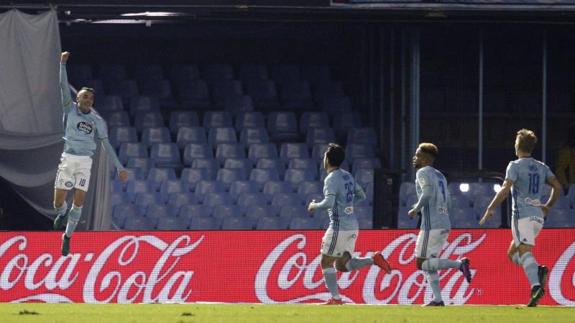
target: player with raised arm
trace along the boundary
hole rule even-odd
[[[391,272],[391,268],[380,252],[376,252],[373,257],[352,257],[358,235],[358,221],[354,213],[354,204],[366,198],[365,192],[355,181],[352,175],[339,167],[345,159],[345,150],[337,144],[330,143],[324,155],[323,165],[327,172],[323,187],[324,198],[321,202],[311,201],[308,207],[309,212],[326,208],[330,219],[329,226],[322,240],[321,251],[321,264],[326,286],[333,297],[324,304],[329,305],[341,305],[343,302],[338,290],[336,269],[341,272],[346,272],[359,269],[365,266],[375,264],[387,273]]]
[[[58,168],[55,182],[54,205],[57,215],[54,221],[54,229],[61,229],[67,223],[62,239],[61,253],[65,256],[69,253],[71,236],[80,220],[82,208],[89,185],[92,162],[92,156],[95,152],[97,147],[97,139],[103,143],[109,156],[113,161],[118,171],[118,177],[123,183],[127,178],[127,173],[119,161],[114,150],[108,140],[108,133],[106,124],[102,117],[92,108],[95,94],[93,89],[84,87],[77,92],[76,103],[72,99],[67,78],[66,65],[70,54],[64,51],[61,55],[60,68],[60,86],[63,110],[64,136],[64,148]],[[67,215],[68,206],[66,200],[68,192],[74,188],[73,204]]]
[[[481,226],[493,215],[497,207],[512,193],[512,209],[511,226],[513,238],[508,250],[508,257],[513,263],[522,266],[531,286],[530,300],[527,306],[534,307],[544,295],[545,284],[549,268],[538,264],[532,253],[532,249],[535,245],[535,240],[543,227],[544,219],[561,194],[561,185],[547,165],[531,157],[533,151],[537,142],[537,137],[533,131],[526,129],[522,129],[517,132],[515,143],[515,153],[518,158],[508,164],[504,181],[501,189],[495,196],[480,221]],[[544,205],[541,201],[543,194],[543,188],[546,184],[552,186],[551,197]]]
[[[428,281],[433,291],[434,299],[424,306],[444,306],[441,293],[438,270],[456,268],[462,272],[467,282],[471,282],[472,277],[470,269],[470,262],[466,257],[460,260],[442,259],[438,256],[449,235],[451,227],[449,215],[450,197],[445,176],[432,166],[438,154],[438,148],[433,143],[421,143],[418,147],[413,158],[413,166],[417,169],[415,185],[418,201],[408,213],[412,218],[420,214],[422,215],[420,230],[417,238],[415,250],[417,260],[416,267],[426,272]]]

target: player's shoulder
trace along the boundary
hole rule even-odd
[[[102,121],[103,123],[104,119],[103,118],[98,111],[92,108],[90,113],[93,118],[98,121]]]
[[[424,166],[426,167],[419,168],[416,172],[416,176],[426,176],[434,172],[436,170],[431,166]]]

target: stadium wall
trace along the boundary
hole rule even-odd
[[[59,256],[60,234],[55,232],[0,232],[0,302],[159,303],[211,302],[297,303],[318,302],[329,298],[322,279],[318,255],[323,231],[180,231],[176,232],[79,232],[74,237],[71,256],[63,257]],[[506,252],[511,236],[510,230],[453,230],[441,256],[452,258],[467,257],[471,259],[473,280],[469,285],[458,270],[441,271],[441,282],[446,304],[525,304],[528,300],[529,286],[522,269],[506,259]],[[356,255],[367,256],[380,249],[395,268],[391,274],[386,275],[375,266],[339,276],[339,285],[346,301],[361,304],[419,304],[431,300],[431,291],[425,282],[424,273],[415,269],[414,250],[417,232],[412,230],[361,231],[356,248]],[[550,268],[548,291],[541,303],[547,305],[575,305],[575,229],[545,229],[539,237],[534,253],[540,263]]]

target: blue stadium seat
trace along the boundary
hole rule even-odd
[[[153,127],[151,128],[144,128],[142,132],[142,138],[141,142],[150,147],[154,144],[161,143],[167,143],[171,142],[169,130],[167,127]]]
[[[169,75],[171,81],[175,84],[199,79],[200,75],[199,70],[197,66],[192,64],[174,64],[170,69]]]
[[[220,219],[215,218],[211,217],[195,217],[193,218],[192,218],[189,225],[189,229],[192,230],[219,230],[221,226],[221,224]]]
[[[473,210],[468,208],[451,208],[450,211],[450,215],[451,223],[453,228],[474,228],[478,227],[478,220]]]
[[[111,145],[116,149],[118,149],[122,143],[137,143],[138,141],[136,129],[135,127],[114,127],[109,129],[109,140]]]
[[[177,145],[174,143],[160,143],[158,144],[153,144],[151,148],[150,154],[150,158],[154,163],[156,167],[177,168],[181,168],[182,166],[180,152]]]
[[[203,126],[206,128],[215,128],[228,127],[232,127],[232,118],[230,113],[226,111],[208,111],[204,114],[203,121]]]
[[[347,113],[352,111],[352,101],[350,97],[344,96],[327,96],[323,97],[319,104],[324,110],[331,114],[340,114]],[[335,127],[335,121],[334,123],[334,129]]]
[[[206,194],[218,193],[222,193],[226,192],[224,184],[218,181],[199,181],[196,185],[196,187],[194,191],[197,196],[202,199],[204,198]]]
[[[231,169],[240,169],[244,170],[246,174],[249,174],[253,168],[253,162],[250,160],[246,158],[229,158],[224,161],[224,168]]]
[[[328,82],[332,82],[331,70],[329,66],[323,65],[303,65],[301,69],[302,73],[301,74],[304,79],[309,80],[313,84],[319,84]]]
[[[237,203],[238,198],[240,194],[247,193],[259,193],[259,188],[257,184],[248,180],[244,180],[240,181],[236,181],[232,183],[231,183],[229,191],[230,193]]]
[[[269,76],[267,68],[265,65],[257,64],[242,64],[239,68],[239,79],[244,82],[249,81],[268,80]]]
[[[315,160],[308,158],[292,158],[294,159],[289,159],[288,168],[291,169],[308,169],[312,171],[312,173],[317,174],[316,170],[317,170],[318,166],[317,162]]]
[[[354,144],[363,144],[372,145],[374,148],[377,144],[377,135],[375,129],[371,127],[364,127],[362,128],[353,128],[348,132],[347,141],[347,145]]]
[[[204,194],[203,203],[203,205],[205,205],[209,206],[213,208],[217,206],[218,205],[233,205],[234,203],[232,196],[229,193],[225,192],[213,192],[208,194]]]
[[[216,177],[211,177],[209,169],[201,168],[184,168],[181,173],[180,180],[183,184],[187,191],[194,191],[196,186],[199,181],[206,180],[212,180]]]
[[[285,230],[289,227],[284,223],[287,221],[283,221],[280,218],[271,216],[263,216],[258,219],[256,226],[257,231],[258,230]]]
[[[223,218],[221,226],[223,230],[252,230],[255,226],[255,222],[252,218],[246,217],[229,217],[227,218]]]
[[[357,158],[353,160],[352,169],[354,172],[360,169],[377,169],[381,168],[381,161],[377,158]]]
[[[329,118],[326,112],[313,112],[307,111],[302,113],[300,120],[299,127],[302,134],[306,134],[310,128],[330,128],[330,123]]]
[[[337,141],[336,140],[334,131],[330,128],[310,128],[307,133],[306,138],[306,143],[311,147],[316,144],[325,144]]]
[[[216,218],[222,219],[230,217],[242,217],[243,215],[243,209],[239,208],[235,205],[218,205],[214,207],[212,216]]]
[[[322,194],[323,190],[323,183],[319,181],[304,181],[299,184],[297,189],[297,193],[301,195],[316,194]]]
[[[130,203],[124,203],[113,206],[112,217],[113,222],[117,227],[122,228],[126,219],[130,217],[135,217],[139,216],[138,212],[137,207]]]
[[[294,205],[284,205],[280,207],[279,217],[284,218],[303,217],[310,216],[306,209],[306,207],[302,205],[298,204]]]
[[[374,170],[372,169],[360,169],[355,172],[354,173],[354,177],[355,179],[359,184],[364,186],[370,183],[374,183]]]
[[[359,220],[359,218],[368,219],[373,219],[373,208],[368,206],[354,206],[354,213]]]
[[[103,114],[103,116],[106,121],[107,126],[111,129],[115,127],[129,127],[130,125],[130,121],[128,113],[125,111],[113,111],[115,112],[111,112]]]
[[[207,159],[199,158],[193,160],[191,167],[195,169],[206,169],[210,178],[211,179],[215,179],[217,172],[219,169],[219,163],[214,159]]]
[[[174,134],[178,133],[179,129],[183,127],[199,127],[199,121],[198,114],[194,111],[174,111],[170,114],[169,125],[170,131]]]
[[[147,148],[144,144],[140,143],[123,143],[120,145],[118,157],[121,163],[125,165],[128,159],[134,157],[144,158],[148,158],[148,152]]]
[[[249,111],[247,112],[239,112],[236,117],[235,122],[235,129],[239,131],[245,128],[265,128],[265,122],[263,113],[258,111]]]
[[[209,90],[206,82],[198,79],[199,80],[191,80],[178,83],[176,90],[181,101],[184,106],[188,109],[204,109],[210,107],[211,103]]]
[[[412,182],[403,182],[402,184],[401,182],[399,193],[400,201],[405,199],[410,195],[416,194],[415,184]]]
[[[141,131],[146,128],[163,127],[164,123],[162,115],[158,112],[143,112],[135,115],[135,126],[138,131]]]
[[[276,145],[272,143],[263,143],[261,144],[251,144],[248,149],[248,158],[255,163],[260,159],[264,158],[269,159],[278,159],[278,151]]]
[[[305,201],[301,198],[299,194],[295,193],[276,193],[275,195],[274,193],[271,203],[272,207],[280,207],[288,205],[291,206],[304,205]]]
[[[178,216],[178,217],[186,219],[190,219],[198,217],[205,218],[210,218],[212,214],[212,208],[208,206],[196,204],[189,204],[181,206]]]
[[[191,165],[194,160],[199,159],[214,159],[213,151],[212,151],[211,147],[206,144],[187,144],[184,149],[183,160],[185,165],[187,166]]]
[[[130,203],[130,202],[126,193],[122,191],[113,191],[111,194],[111,201],[112,207],[113,207],[120,204],[126,203]]]
[[[280,177],[283,178],[286,168],[285,164],[282,160],[278,159],[261,158],[257,160],[256,168],[261,169],[275,169],[277,170]]]
[[[218,144],[233,144],[237,143],[237,137],[234,128],[230,127],[225,127],[221,128],[210,128],[208,131],[208,142],[211,146],[215,148]]]
[[[126,171],[127,175],[127,181],[122,183],[120,182],[119,181],[117,172],[114,172],[114,182],[117,182],[120,187],[121,187],[123,191],[126,191],[127,184],[131,181],[137,180],[141,180],[145,179],[145,175],[148,174],[143,172],[139,169],[127,168],[123,169]]]
[[[159,113],[160,109],[160,103],[158,98],[147,96],[137,96],[130,99],[130,106],[129,111],[131,116],[137,116],[144,113],[152,112]]]
[[[243,128],[240,134],[240,138],[239,142],[244,145],[249,146],[253,144],[265,144],[269,143],[269,136],[265,128]]]
[[[128,73],[126,68],[124,65],[116,64],[103,64],[98,67],[98,74],[104,79],[108,81],[116,81],[123,80],[128,78]]]
[[[270,207],[264,204],[262,205],[252,205],[248,206],[245,210],[245,216],[249,218],[254,219],[256,222],[259,218],[267,216],[271,216],[275,217],[276,215],[274,212],[274,208],[270,208]]]
[[[364,230],[369,229],[373,229],[373,219],[371,218],[360,218],[358,219],[359,229]]]
[[[346,97],[346,94],[344,90],[341,82],[333,81],[328,82],[320,83],[313,84],[312,82],[314,93],[314,99],[318,102],[326,102],[326,99],[332,97]]]
[[[165,205],[161,204],[151,204],[146,208],[144,216],[150,219],[153,223],[157,223],[159,219],[163,218],[174,217],[178,213],[173,210],[172,210]]]
[[[168,206],[179,212],[180,208],[186,205],[197,204],[200,202],[196,199],[195,195],[188,192],[176,192],[174,193],[170,193],[168,194],[167,205]]]
[[[158,80],[147,80],[138,83],[139,90],[143,95],[156,97],[162,99],[169,99],[173,98],[173,92],[169,81],[160,79]]]
[[[162,183],[168,180],[173,180],[177,179],[177,177],[174,168],[156,168],[154,167],[149,170],[146,180],[148,181],[152,190],[159,192]]]
[[[148,64],[146,65],[140,65],[136,66],[134,75],[137,81],[156,80],[160,80],[164,79],[164,72],[162,66],[155,64]]]
[[[267,198],[265,194],[258,192],[254,192],[256,193],[242,193],[238,195],[237,200],[237,205],[241,208],[245,209],[249,207],[250,206],[256,205],[260,205],[264,206],[268,204],[267,202],[268,202]]]
[[[276,141],[280,141],[297,140],[299,136],[298,132],[298,128],[296,116],[294,112],[271,112],[268,116],[267,125],[268,131],[272,140]]]
[[[317,221],[310,217],[293,217],[288,227],[292,230],[304,230],[319,229]]]
[[[187,189],[180,179],[170,179],[162,182],[160,186],[160,191],[162,199],[164,203],[167,203],[169,198],[171,194],[176,193],[181,193],[186,192]]]
[[[149,205],[156,204],[162,204],[162,200],[159,192],[143,192],[141,193],[137,193],[135,196],[134,204],[138,207],[140,214],[145,214],[146,210],[147,209]]]
[[[269,181],[278,181],[279,179],[279,175],[276,169],[260,169],[256,168],[251,171],[250,175],[249,180],[254,182],[257,183],[260,188],[263,187],[264,184]]]
[[[374,158],[375,156],[375,150],[373,146],[362,144],[352,144],[347,146],[346,151],[346,157],[347,159],[352,161],[356,159],[357,158]]]
[[[294,169],[288,168],[284,176],[284,181],[290,183],[294,189],[297,189],[298,185],[303,182],[309,180],[315,180],[317,177],[317,173],[316,169]]]
[[[246,158],[246,154],[245,147],[240,144],[236,143],[234,144],[218,144],[216,148],[216,158],[220,163],[224,163],[225,160],[231,158],[239,159]]]
[[[305,81],[296,81],[294,82],[287,82],[282,84],[281,89],[281,97],[284,109],[309,109],[314,107],[313,98],[309,82]]]
[[[99,96],[98,99],[97,105],[98,111],[102,113],[113,112],[123,112],[124,108],[122,101],[122,99],[120,96],[112,95],[107,95],[105,96]]]
[[[314,144],[312,147],[312,155],[311,157],[315,160],[321,162],[319,163],[323,163],[323,161],[324,155],[328,147],[328,144],[326,143],[322,143],[318,144]]]
[[[155,224],[150,221],[150,219],[143,217],[137,216],[139,217],[132,217],[126,218],[123,228],[123,229],[128,230],[152,230],[155,228]]]
[[[400,207],[398,210],[398,228],[401,229],[416,229],[417,227],[418,221],[418,217],[413,217],[413,218],[408,215],[409,207]]]
[[[185,230],[188,228],[188,221],[182,218],[167,217],[167,218],[159,218],[156,227],[159,230],[172,230],[176,231]]]
[[[294,192],[293,188],[291,184],[287,182],[277,180],[275,181],[268,181],[264,184],[263,189],[263,193],[267,195],[268,201],[272,202],[271,201],[273,197],[276,193],[292,193]]]
[[[361,119],[357,112],[349,112],[345,113],[338,113],[334,115],[333,120],[333,129],[339,134],[343,134],[347,135],[348,131],[354,128],[358,128],[362,126]]]
[[[136,194],[141,193],[145,193],[153,191],[153,188],[152,188],[147,180],[139,179],[133,179],[135,180],[131,180],[127,181],[126,188],[126,193],[129,200],[133,202],[135,200]]]
[[[211,83],[213,88],[212,93],[213,101],[220,106],[223,106],[225,103],[227,98],[234,97],[238,97],[243,95],[243,90],[241,81],[229,79],[227,80],[219,80]]]
[[[235,115],[248,112],[254,111],[254,103],[252,98],[248,95],[242,95],[238,96],[228,97],[224,99],[224,110],[232,113]]]
[[[247,179],[247,173],[245,169],[235,169],[223,168],[218,171],[216,178],[219,181],[223,183],[226,189],[229,189],[232,183],[236,181],[242,181]]]
[[[575,226],[575,220],[573,216],[573,211],[565,209],[558,209],[552,208],[550,212],[545,219],[545,227],[552,228],[567,228],[571,227],[571,228]]]
[[[468,197],[468,196],[460,194],[456,194],[451,196],[451,206],[454,208],[458,208],[465,209],[473,207],[472,202]]]
[[[205,129],[202,127],[180,127],[177,133],[177,137],[176,141],[180,149],[184,149],[186,145],[191,144],[207,144],[207,137]]]
[[[280,158],[286,162],[290,159],[295,158],[309,158],[308,146],[304,143],[283,143],[280,148]]]
[[[271,80],[249,80],[246,85],[248,94],[252,97],[254,104],[259,108],[277,108],[280,106],[275,82]]]
[[[209,81],[231,80],[234,79],[234,72],[232,66],[225,64],[209,64],[201,66],[202,78],[203,78]]]

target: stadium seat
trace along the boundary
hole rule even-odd
[[[174,95],[170,84],[168,80],[159,79],[161,80],[148,80],[138,83],[139,90],[141,94],[148,96],[152,96],[160,99],[161,102],[166,102],[165,99],[173,99]]]
[[[218,144],[216,148],[216,158],[220,163],[224,163],[225,160],[232,158],[237,159],[241,159],[246,158],[245,148],[243,145],[236,143],[232,144]]]
[[[203,205],[205,205],[213,208],[219,205],[233,205],[234,203],[232,196],[229,193],[225,192],[212,192],[208,194],[204,194],[203,203]]]
[[[211,82],[212,81],[230,80],[234,79],[234,72],[232,66],[225,64],[208,64],[201,67],[202,74],[202,78],[203,78]]]
[[[242,95],[229,97],[224,98],[224,110],[230,112],[235,115],[242,113],[250,112],[255,110],[253,99],[248,95]]]
[[[127,126],[128,127],[114,127],[109,129],[109,140],[111,145],[116,149],[118,149],[122,143],[137,143],[138,141],[137,135],[136,128]]]
[[[216,179],[224,184],[225,188],[229,190],[230,187],[233,182],[238,181],[242,181],[247,179],[247,173],[245,169],[240,169],[242,168],[235,169],[223,168],[219,170],[217,174]]]
[[[263,189],[263,193],[266,194],[268,201],[272,202],[271,201],[273,197],[276,193],[292,193],[294,192],[293,187],[290,183],[282,181],[277,180],[275,181],[268,181],[264,184]]]
[[[359,169],[354,173],[354,177],[357,182],[358,183],[363,186],[374,182],[374,170],[372,169]]]
[[[194,111],[173,111],[170,115],[169,123],[169,127],[172,134],[178,133],[180,128],[185,127],[199,127],[199,121],[198,114]]]
[[[163,204],[161,198],[160,193],[156,192],[144,192],[140,193],[137,193],[135,196],[134,204],[138,207],[140,214],[145,214],[146,210],[147,209],[149,205],[156,204],[160,205]]]
[[[176,89],[178,96],[185,108],[190,109],[204,109],[209,108],[211,104],[210,95],[207,83],[205,81],[197,79],[178,83]]]
[[[249,206],[260,205],[264,206],[268,204],[267,202],[268,202],[266,195],[262,193],[256,192],[254,193],[243,193],[239,194],[237,200],[237,204],[240,208],[247,209]]]
[[[124,100],[129,100],[136,97],[140,94],[139,88],[135,80],[122,80],[117,82],[110,82],[103,84],[105,85],[106,93],[110,95],[120,96]]]
[[[178,216],[178,217],[190,220],[190,219],[198,217],[205,218],[210,218],[212,214],[212,208],[204,205],[194,204],[189,204],[181,206]]]
[[[174,216],[178,214],[173,210],[172,210],[165,205],[161,204],[151,204],[146,208],[144,216],[151,220],[152,222],[156,224],[157,223],[159,219],[163,218],[176,217]]]
[[[187,144],[184,149],[184,153],[183,157],[184,165],[188,166],[192,164],[193,161],[197,159],[209,159],[213,161],[214,157],[211,147],[206,144]]]
[[[295,191],[301,182],[309,180],[315,180],[317,177],[317,172],[315,168],[311,169],[298,169],[288,168],[284,176],[284,181],[290,183]]]
[[[131,116],[137,116],[144,113],[154,112],[158,113],[160,110],[160,104],[158,99],[154,97],[146,96],[138,96],[130,99],[130,106],[129,111]],[[153,116],[154,121],[158,121],[157,116]],[[163,121],[161,125],[154,125],[157,126],[163,126]],[[153,117],[148,117],[151,118]]]
[[[148,158],[148,152],[147,148],[144,144],[140,143],[129,143],[125,142],[120,145],[118,157],[121,163],[125,165],[128,159],[134,157],[144,158]]]
[[[325,152],[327,151],[328,145],[327,143],[322,143],[318,144],[314,144],[312,147],[312,158],[317,161],[321,163],[323,163],[323,160]]]
[[[156,167],[175,168],[181,168],[182,166],[180,151],[175,143],[160,143],[152,145],[150,153],[150,159],[152,160]]]
[[[207,136],[204,127],[180,127],[177,133],[177,137],[176,141],[180,149],[184,149],[187,144],[207,144]]]
[[[265,128],[265,123],[264,116],[262,112],[256,111],[250,111],[248,112],[241,112],[237,114],[235,121],[235,128],[238,132],[246,128]]]
[[[249,174],[253,168],[253,164],[252,161],[246,158],[228,158],[230,159],[225,159],[223,167],[227,169],[241,169],[247,174]]]
[[[171,142],[169,130],[167,127],[154,127],[152,128],[144,128],[142,131],[142,138],[141,142],[148,146],[149,149],[153,144],[163,143],[167,143]]]
[[[252,230],[255,226],[255,222],[252,218],[248,217],[229,217],[227,218],[223,218],[221,226],[223,230]]]
[[[138,65],[135,70],[135,77],[138,82],[149,80],[160,80],[164,79],[164,73],[163,69],[160,65],[154,64],[144,64],[142,65]]]
[[[230,127],[225,127],[223,128],[210,128],[208,131],[208,143],[214,148],[220,144],[233,144],[237,143],[237,137],[234,128]]]
[[[374,147],[377,145],[377,135],[375,129],[371,127],[364,127],[362,128],[351,128],[348,133],[347,140],[347,145],[354,144],[363,144],[370,145]]]
[[[245,210],[245,216],[252,219],[256,221],[261,218],[266,216],[271,217],[276,217],[276,213],[273,213],[274,209],[264,204],[265,205],[252,205],[248,206]]]
[[[179,211],[183,206],[188,205],[194,204],[198,204],[200,202],[196,199],[195,195],[185,191],[182,192],[168,193],[167,205],[175,210]]]
[[[135,201],[136,194],[141,193],[145,193],[153,191],[153,189],[147,180],[141,179],[132,179],[134,180],[127,181],[126,188],[126,194],[130,202],[131,201]]]
[[[204,114],[203,121],[203,126],[206,128],[213,128],[232,127],[232,118],[230,113],[226,111],[208,111]]]
[[[326,111],[331,114],[343,114],[353,111],[351,98],[346,96],[327,96],[322,98],[321,102],[319,103],[322,108]],[[336,127],[335,124],[336,124],[334,121],[334,128]]]
[[[232,183],[231,183],[229,191],[230,193],[237,203],[238,199],[239,196],[244,193],[259,193],[259,189],[257,184],[248,180],[245,180],[241,181],[236,181]]]
[[[337,141],[336,140],[334,131],[330,128],[310,128],[307,133],[306,138],[306,143],[311,147],[316,144],[325,144]]]
[[[256,168],[263,169],[275,169],[277,170],[280,177],[281,178],[283,178],[286,169],[285,164],[282,160],[276,159],[262,158],[258,160],[257,161]]]
[[[113,82],[123,80],[128,78],[128,73],[126,68],[124,65],[116,64],[103,64],[98,67],[98,75],[107,81]]]
[[[300,81],[301,79],[300,71],[299,66],[295,65],[273,65],[270,69],[271,74],[271,78],[278,83],[281,84]]]
[[[348,112],[346,113],[338,113],[334,115],[333,120],[333,128],[336,132],[336,134],[343,134],[347,135],[348,131],[354,128],[358,128],[362,126],[361,119],[357,112]]]
[[[226,191],[225,188],[224,184],[218,181],[206,181],[202,180],[197,183],[194,191],[197,196],[202,199],[204,198],[206,194],[218,193],[222,193]]]
[[[299,184],[297,189],[297,193],[301,195],[316,194],[322,194],[323,188],[323,183],[318,181],[304,181]]]
[[[152,190],[159,192],[162,183],[168,180],[173,180],[177,179],[177,177],[174,168],[154,168],[156,167],[150,169],[146,178],[149,183]]]
[[[377,158],[357,158],[353,160],[352,169],[354,172],[360,169],[377,169],[381,168],[381,161]]]
[[[304,205],[305,201],[296,193],[276,193],[275,195],[274,193],[271,203],[272,207],[280,207],[288,205],[292,206],[303,205]]]
[[[256,107],[266,109],[277,108],[280,106],[275,82],[271,80],[249,80],[246,85],[248,94],[251,96]]]
[[[187,189],[181,180],[177,179],[170,179],[162,182],[160,186],[160,191],[162,199],[164,203],[167,203],[169,198],[171,194],[176,193],[181,193],[186,191]]]
[[[174,64],[170,69],[169,75],[171,80],[174,84],[178,84],[184,82],[191,81],[199,79],[200,75],[199,70],[197,66],[192,64]]]
[[[182,218],[167,217],[167,218],[159,218],[156,227],[159,230],[172,230],[177,231],[186,230],[188,227],[188,221]]]
[[[243,96],[243,87],[241,81],[230,79],[221,79],[223,80],[218,80],[211,82],[212,88],[212,96],[214,101],[219,105],[223,105],[226,99],[225,98]]]
[[[272,140],[277,141],[284,141],[297,140],[299,136],[298,131],[297,120],[294,112],[271,112],[268,116],[267,125],[268,131]]]
[[[122,98],[120,96],[112,95],[106,95],[104,96],[99,96],[97,103],[97,108],[100,113],[105,114],[111,112],[124,112],[124,107],[122,102]]]
[[[357,158],[374,158],[375,156],[375,150],[373,146],[362,144],[352,144],[347,146],[346,151],[346,158],[349,160],[354,160]]]
[[[137,207],[130,203],[123,203],[114,206],[112,213],[112,219],[115,225],[120,228],[123,228],[126,219],[131,217],[135,217],[139,216],[138,212]]]
[[[144,217],[138,216],[136,217],[132,217],[126,218],[123,229],[128,230],[152,230],[155,228],[155,224],[150,221],[150,219]]]
[[[135,121],[134,125],[138,131],[143,131],[143,129],[148,128],[160,127],[164,127],[164,123],[162,115],[158,112],[140,112],[135,117]]]
[[[243,215],[243,210],[235,205],[218,205],[213,208],[213,212],[212,217],[223,219],[231,217],[242,217]]]
[[[285,221],[277,217],[267,216],[263,216],[258,219],[256,226],[256,230],[286,230],[288,227],[288,225],[284,225]]]
[[[103,115],[104,119],[105,119],[106,123],[110,130],[114,128],[115,127],[129,127],[130,125],[130,121],[128,113],[125,111],[113,111],[115,112],[110,112]]]
[[[312,159],[308,158],[292,158],[294,159],[289,159],[288,168],[291,169],[310,169],[313,174],[317,174],[316,171],[318,167],[318,165],[316,161]]]
[[[307,145],[303,143],[283,143],[280,148],[280,158],[285,161],[288,162],[289,159],[296,158],[310,158]]]
[[[315,83],[312,82],[314,93],[314,99],[318,102],[325,102],[326,99],[330,97],[346,97],[346,94],[344,90],[341,82],[335,81],[329,81],[331,82]]]
[[[304,230],[319,229],[317,221],[310,217],[293,217],[288,227],[292,230]]]
[[[300,204],[295,204],[297,205],[284,205],[280,207],[279,217],[283,218],[304,217],[308,217],[310,216],[306,209],[306,207]]]
[[[283,108],[288,109],[310,109],[314,106],[313,102],[313,98],[309,82],[305,81],[292,81],[290,82],[286,82],[281,85],[281,99],[283,104]]]
[[[248,158],[255,163],[260,159],[264,158],[269,159],[278,159],[278,151],[276,145],[271,143],[266,144],[251,144],[248,149]]]
[[[191,166],[192,168],[201,169],[206,169],[210,178],[215,179],[219,166],[218,162],[213,159],[209,159],[197,158],[199,159],[194,159]]]
[[[398,216],[397,221],[399,230],[400,229],[413,229],[418,228],[417,225],[419,220],[418,217],[413,217],[413,218],[408,215],[409,207],[400,207],[398,211]]]
[[[181,173],[180,180],[183,184],[187,191],[194,191],[196,186],[199,181],[206,180],[212,180],[216,178],[211,176],[210,177],[210,172],[208,169],[200,168],[184,168]]]
[[[329,118],[326,112],[311,112],[307,111],[303,112],[300,118],[299,128],[302,134],[306,134],[310,128],[329,128],[330,126]]]
[[[265,65],[257,64],[242,64],[239,68],[239,79],[244,82],[249,81],[268,80],[269,76],[267,68]]]
[[[240,133],[240,138],[239,142],[245,146],[249,146],[253,144],[265,144],[269,143],[269,136],[265,128],[243,128]]]
[[[189,227],[190,230],[219,230],[221,226],[220,223],[220,219],[215,218],[211,217],[193,217],[190,222]]]
[[[279,179],[279,175],[276,169],[260,169],[256,168],[251,171],[249,178],[249,180],[255,182],[261,189],[267,181],[278,181]]]

